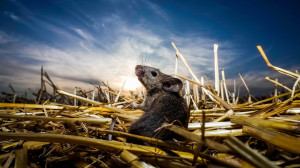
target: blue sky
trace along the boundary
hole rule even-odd
[[[206,74],[212,82],[214,78],[213,49],[213,43],[219,44],[219,60],[220,70],[224,69],[230,88],[234,77],[240,85],[238,73],[242,74],[252,92],[257,93],[268,93],[273,90],[273,85],[263,79],[267,76],[280,79],[278,81],[290,86],[294,84],[292,80],[276,72],[269,70],[255,46],[261,44],[272,64],[293,71],[298,70],[300,66],[299,50],[300,38],[299,28],[300,24],[300,2],[294,1],[181,1],[111,0],[86,1],[72,0],[42,1],[38,0],[1,0],[0,5],[0,90],[6,90],[9,82],[20,92],[30,88],[34,89],[39,87],[40,79],[40,69],[42,64],[56,84],[67,90],[78,86],[84,88],[91,88],[90,83],[98,84],[102,81],[108,81],[112,86],[119,87],[126,78],[134,78],[134,65],[141,63],[146,56],[147,64],[159,68],[164,72],[170,74],[174,72],[175,52],[171,44],[172,40],[176,44],[180,51],[184,55],[194,71],[199,77]],[[190,77],[184,65],[180,62],[179,74]]]

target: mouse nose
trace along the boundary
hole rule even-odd
[[[137,65],[135,68],[135,74],[139,77],[143,76],[144,74],[144,70],[142,66],[141,65]]]
[[[142,66],[140,65],[136,65],[135,70],[140,69],[142,69]]]

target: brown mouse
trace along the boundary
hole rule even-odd
[[[141,104],[134,103],[133,106],[142,109],[145,113],[141,117],[130,125],[129,132],[133,134],[156,138],[167,141],[172,141],[175,139],[181,139],[181,137],[172,132],[165,129],[160,129],[158,132],[157,129],[161,127],[163,123],[171,123],[177,125],[187,127],[187,109],[186,104],[184,100],[179,93],[183,86],[183,83],[178,79],[160,72],[160,70],[152,67],[147,66],[137,65],[135,68],[135,73],[139,80],[143,85],[146,89],[147,94],[145,99],[143,103]],[[140,143],[131,139],[130,139],[129,142]]]

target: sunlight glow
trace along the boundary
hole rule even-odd
[[[139,87],[141,86],[141,84],[139,80],[135,77],[128,77],[124,86],[124,89],[127,90],[134,90]]]

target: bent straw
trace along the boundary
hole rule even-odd
[[[239,75],[242,81],[248,92],[249,96],[248,102],[251,103],[251,96],[250,91],[243,78],[241,74],[239,72]]]
[[[277,81],[273,80],[268,77],[265,78],[265,79],[273,83],[282,87],[290,92],[293,91],[291,89],[286,86],[285,86]]]
[[[206,91],[215,99],[216,102],[217,100],[218,104],[221,104],[224,108],[228,110],[233,108],[218,96],[213,93],[209,90]],[[207,86],[203,85],[202,84],[195,81],[189,79],[185,77],[175,74],[174,75],[178,77],[186,80],[198,85],[204,89],[209,89]]]
[[[294,83],[292,92],[291,97],[293,97],[295,92],[296,87],[299,82],[300,78],[300,76],[299,76],[295,83]]]
[[[79,96],[68,93],[64,91],[58,90],[57,91],[57,92],[63,95],[70,96],[68,97],[75,98],[84,102],[98,106],[106,108],[110,110],[122,113],[126,113],[126,111],[124,111],[124,110],[113,107],[106,105],[103,104],[99,102],[95,101]]]
[[[201,83],[199,79],[197,77],[193,72],[187,62],[183,56],[179,51],[174,43],[172,41],[172,44],[174,48],[176,51],[176,53],[181,59],[193,77],[196,81],[195,85],[196,84],[197,84],[202,87]],[[214,95],[205,88],[203,87],[204,92],[209,96],[212,101],[217,101],[213,99],[218,99],[218,103],[219,102],[223,105],[225,105],[226,106],[222,106],[227,109],[231,109],[231,106],[229,105],[225,102],[224,103],[226,104],[223,104],[223,100],[222,103],[220,101],[221,99],[217,96]]]
[[[296,79],[299,78],[300,75],[284,69],[274,66],[270,63],[266,55],[261,46],[257,46],[257,48],[265,61],[266,62],[268,67],[273,70],[278,71],[278,72],[291,77]]]
[[[250,98],[250,95],[251,97],[250,91],[242,76],[239,72],[239,75],[244,85],[248,92]]]

